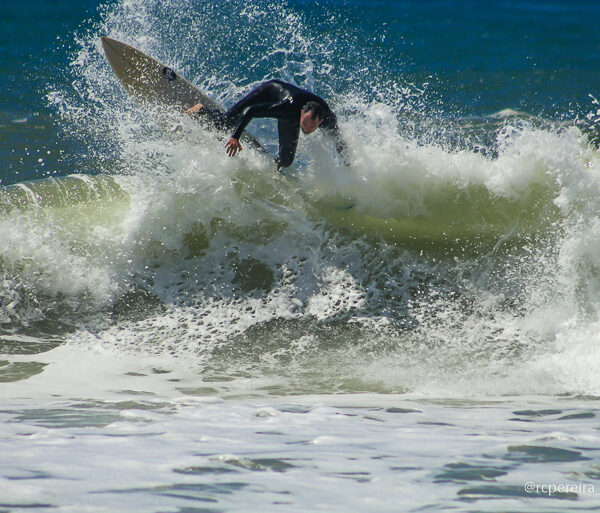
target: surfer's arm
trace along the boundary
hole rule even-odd
[[[282,106],[284,102],[280,102],[276,104],[270,103],[262,103],[248,106],[243,110],[241,115],[229,140],[226,144],[227,152],[229,156],[235,156],[237,152],[243,150],[239,140],[245,129],[252,119],[258,117],[278,117],[278,108]]]
[[[278,168],[278,170],[291,166],[295,158],[296,150],[298,142],[299,132],[300,128],[298,123],[290,123],[280,119],[278,123],[279,147],[279,154],[276,160]]]
[[[236,125],[233,133],[231,137],[239,140],[244,130],[252,119],[264,117],[277,118],[279,110],[285,105],[285,102],[278,102],[276,103],[263,103],[251,105],[244,109]]]

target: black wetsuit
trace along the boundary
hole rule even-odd
[[[271,80],[260,85],[239,101],[224,114],[211,112],[211,116],[220,129],[233,130],[232,138],[239,139],[249,122],[254,118],[274,118],[278,120],[279,147],[279,154],[277,162],[279,168],[290,166],[294,161],[300,130],[300,116],[302,107],[308,102],[316,102],[322,106],[325,116],[320,126],[333,137],[338,153],[344,159],[345,145],[340,135],[336,117],[324,100],[318,96],[294,85],[277,80]]]

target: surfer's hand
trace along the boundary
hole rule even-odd
[[[242,150],[242,147],[238,139],[232,138],[226,143],[225,147],[227,148],[227,152],[230,157],[231,157],[235,156],[237,152]]]
[[[197,104],[185,110],[184,113],[189,115],[193,117],[197,116],[201,113],[204,108],[204,106],[200,103]]]

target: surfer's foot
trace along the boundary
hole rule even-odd
[[[200,103],[197,104],[185,110],[184,113],[189,115],[195,117],[200,115],[204,109],[204,106]]]

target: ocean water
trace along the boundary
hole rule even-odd
[[[470,1],[141,0],[85,1],[30,1],[0,6],[0,442],[0,511],[119,512],[364,512],[385,511],[534,512],[596,510],[600,505],[600,69],[600,5],[590,0]],[[301,136],[296,164],[282,176],[264,157],[246,148],[239,157],[227,158],[220,138],[176,114],[167,128],[127,96],[106,62],[99,39],[103,34],[134,45],[172,67],[227,107],[264,79],[280,78],[321,93],[336,111],[353,165],[344,168],[324,136]],[[273,153],[278,146],[272,121],[253,120],[248,129]]]

